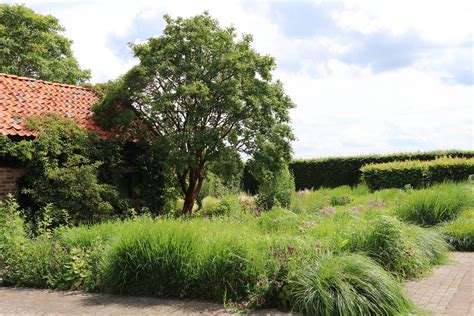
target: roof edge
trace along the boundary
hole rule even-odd
[[[28,81],[32,81],[44,84],[63,87],[79,89],[88,91],[93,93],[96,94],[94,90],[83,86],[77,85],[67,84],[49,81],[28,77],[19,76],[0,72],[0,77],[5,77],[14,79],[19,80]]]

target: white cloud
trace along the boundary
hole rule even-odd
[[[436,1],[422,0],[393,0],[389,1],[371,0],[344,0],[346,8],[339,13],[343,23],[347,26],[351,26],[356,30],[360,30],[365,32],[378,29],[385,29],[399,34],[413,29],[421,34],[427,39],[437,42],[457,42],[465,40],[466,37],[473,33],[472,18],[474,15],[474,2],[469,0]]]
[[[225,26],[234,24],[238,31],[253,34],[257,51],[275,56],[280,68],[275,74],[285,85],[287,91],[298,106],[292,112],[293,124],[298,141],[294,145],[296,157],[306,157],[455,148],[473,149],[474,96],[473,85],[460,85],[452,76],[452,69],[461,69],[466,74],[472,73],[472,46],[458,46],[472,39],[471,18],[474,14],[472,1],[415,1],[343,0],[343,6],[332,11],[333,29],[346,33],[326,35],[316,31],[314,35],[304,38],[289,37],[272,17],[272,1],[159,1],[145,0],[123,1],[81,1],[21,0],[39,12],[56,15],[67,30],[66,35],[74,41],[73,50],[82,67],[92,69],[94,83],[116,78],[137,62],[130,56],[125,56],[109,45],[108,40],[113,36],[134,42],[143,38],[128,39],[135,19],[160,22],[164,13],[174,16],[191,16],[207,10]],[[433,49],[421,52],[418,60],[400,69],[374,73],[367,67],[347,64],[340,60],[340,56],[350,51],[353,43],[344,40],[350,32],[361,34],[388,33],[394,35],[412,32],[434,45]]]
[[[396,152],[400,151],[429,150],[440,148],[472,148],[473,100],[472,86],[452,86],[444,84],[440,79],[433,75],[410,69],[373,74],[365,69],[358,69],[339,63],[328,77],[316,79],[304,74],[280,74],[287,91],[298,105],[292,114],[293,123],[298,139],[294,144],[296,156],[308,158],[317,156]]]

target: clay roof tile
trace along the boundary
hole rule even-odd
[[[91,90],[84,87],[45,81],[35,79],[0,73],[0,134],[6,135],[25,136],[35,136],[35,132],[25,128],[25,122],[27,117],[41,115],[50,112],[56,113],[76,123],[83,128],[96,133],[102,138],[106,138],[110,133],[101,129],[91,117],[93,114],[91,108],[98,98],[96,94]]]

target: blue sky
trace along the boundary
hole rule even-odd
[[[259,52],[275,56],[278,67],[273,76],[284,83],[286,90],[297,106],[292,112],[292,123],[297,139],[293,144],[295,157],[302,158],[336,155],[345,155],[458,148],[463,149],[474,149],[474,119],[473,28],[471,20],[474,15],[474,4],[471,0],[435,1],[409,0],[387,1],[376,0],[306,1],[159,1],[153,0],[111,1],[78,0],[70,1],[21,0],[39,13],[56,15],[66,28],[66,35],[74,41],[73,50],[82,67],[92,69],[92,82],[100,82],[115,78],[136,63],[126,43],[142,42],[153,36],[159,36],[164,26],[163,14],[167,13],[173,16],[191,16],[207,10],[225,26],[234,24],[239,32],[254,34],[254,46]]]

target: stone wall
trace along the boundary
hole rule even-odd
[[[21,176],[23,176],[25,171],[22,169],[6,167],[0,167],[0,201],[4,199],[9,193],[16,195],[18,194],[18,181]]]

